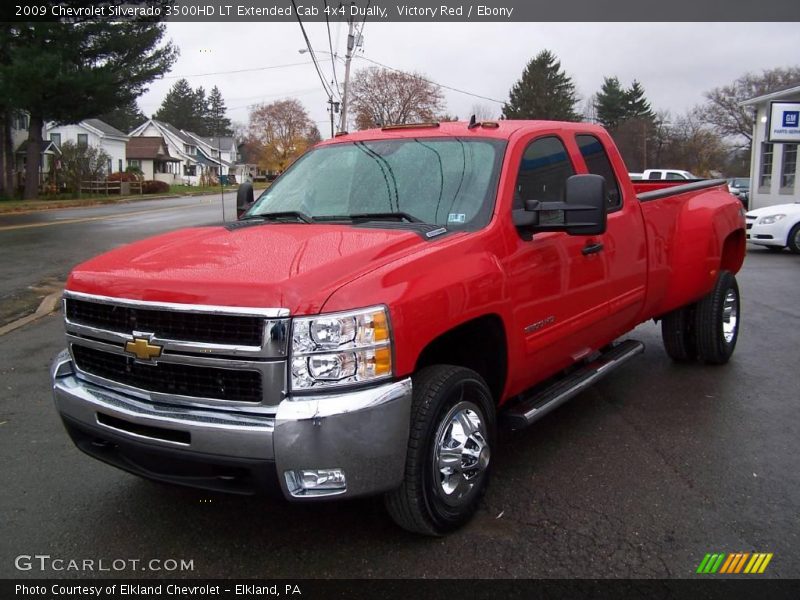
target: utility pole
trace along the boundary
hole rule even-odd
[[[348,97],[348,91],[350,72],[350,67],[354,49],[356,45],[356,39],[354,21],[351,9],[348,19],[348,27],[347,48],[345,66],[345,74],[343,88],[342,104],[340,126],[340,131],[345,131],[347,127]],[[351,2],[351,6],[355,3]]]
[[[339,112],[340,104],[339,102],[334,101],[332,96],[329,96],[328,105],[329,103],[330,121],[330,125],[331,137],[334,137],[335,133],[334,120],[334,114]]]

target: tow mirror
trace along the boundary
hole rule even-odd
[[[570,235],[598,235],[605,232],[607,215],[605,181],[602,176],[590,174],[574,175],[566,180],[565,200],[561,202],[557,201],[544,202],[536,200],[526,200],[524,208],[512,210],[512,217],[515,227],[525,228],[528,232],[563,231]]]
[[[236,212],[237,210],[237,219],[240,219],[245,213],[254,203],[254,196],[253,187],[250,182],[243,182],[239,187],[237,193]]]

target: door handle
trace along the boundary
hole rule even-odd
[[[599,252],[603,250],[603,243],[588,243],[582,250],[582,254],[585,256]]]

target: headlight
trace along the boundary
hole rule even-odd
[[[785,218],[786,214],[776,214],[763,217],[759,220],[759,224],[769,225],[781,220],[781,219]]]
[[[311,317],[299,317],[292,320],[291,386],[293,390],[307,390],[313,388],[332,387],[387,378],[392,376],[392,351],[388,315],[385,307],[375,307],[367,309],[343,313],[335,313]]]

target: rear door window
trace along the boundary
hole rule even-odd
[[[606,151],[600,140],[596,136],[588,135],[577,135],[576,140],[587,167],[589,173],[602,176],[606,182],[606,199],[607,207],[609,212],[619,209],[622,204],[622,199],[618,182]]]

